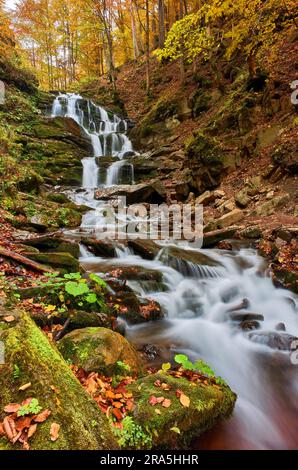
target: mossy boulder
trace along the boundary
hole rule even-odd
[[[237,396],[225,385],[219,386],[208,381],[204,383],[193,383],[184,378],[176,378],[166,373],[156,373],[141,379],[131,385],[129,389],[133,394],[136,405],[133,414],[134,421],[142,427],[152,438],[152,448],[185,448],[193,436],[197,437],[212,427],[219,419],[227,417],[232,413]],[[148,402],[152,396],[165,398],[171,400],[171,405],[167,408],[160,405],[152,405]],[[183,406],[177,396],[182,391],[190,400],[189,407]],[[156,381],[167,384],[170,390],[165,391],[155,386]],[[161,414],[156,413],[157,408]]]
[[[103,328],[89,327],[75,330],[65,336],[58,344],[59,349],[64,358],[71,361],[88,372],[95,371],[108,375],[112,375],[117,373],[117,361],[122,361],[130,367],[132,373],[137,373],[141,368],[140,360],[134,348],[122,335],[107,328]]]
[[[224,163],[224,156],[223,151],[219,146],[216,140],[201,133],[196,133],[186,146],[186,154],[188,161],[188,166],[191,170],[192,173],[191,188],[201,193],[209,189],[213,189],[218,186],[224,173],[225,166]]]
[[[23,243],[24,245],[28,245],[28,252],[30,247],[34,247],[41,251],[52,252],[57,252],[70,253],[73,257],[78,258],[80,250],[78,242],[71,240],[64,239],[60,236],[56,236],[46,235],[47,236],[35,237],[24,240]]]
[[[34,397],[38,399],[40,406],[51,411],[50,417],[43,423],[39,425],[35,434],[30,440],[30,446],[32,450],[87,450],[114,449],[118,447],[112,434],[106,417],[100,411],[97,405],[89,396],[74,375],[55,347],[29,317],[26,313],[20,313],[17,323],[12,327],[0,333],[0,339],[4,342],[5,350],[5,364],[0,367],[0,385],[1,389],[0,400],[1,420],[6,415],[1,411],[9,403],[19,403],[29,397]],[[53,443],[50,438],[50,427],[53,422],[60,424],[59,438]],[[13,447],[3,437],[0,441],[0,448],[18,448],[18,443]],[[30,382],[31,386],[25,391],[19,391],[20,386]],[[14,375],[15,366],[19,367],[19,376]]]
[[[44,180],[43,179],[39,174],[32,170],[27,170],[24,175],[23,177],[18,180],[17,186],[20,191],[27,192],[35,191],[35,192],[39,193],[41,184],[42,184]]]
[[[62,273],[69,272],[80,272],[80,266],[78,260],[69,253],[57,252],[52,252],[50,253],[28,253],[28,258],[56,269]]]

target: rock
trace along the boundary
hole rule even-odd
[[[136,351],[122,335],[106,328],[93,328],[89,327],[73,331],[65,336],[58,342],[58,348],[65,360],[71,361],[79,367],[83,368],[87,372],[98,372],[107,376],[117,374],[118,367],[117,362],[122,361],[130,367],[132,373],[138,373],[141,367],[141,363]]]
[[[222,149],[218,146],[217,141],[200,133],[196,133],[193,138],[186,147],[187,164],[191,171],[191,188],[200,193],[203,193],[204,191],[216,188],[219,184],[225,172],[224,157]]]
[[[31,450],[83,450],[116,449],[118,445],[112,432],[106,417],[78,381],[53,344],[49,342],[47,337],[34,323],[27,314],[21,313],[17,324],[0,333],[1,340],[5,347],[5,364],[0,366],[0,385],[1,389],[0,404],[1,411],[9,403],[19,403],[29,397],[36,398],[43,410],[49,409],[52,413],[43,424],[38,426],[36,433],[30,441]],[[54,442],[50,440],[50,428],[53,423],[60,424],[59,438]],[[12,373],[16,364],[20,369],[20,377],[14,378]],[[25,391],[20,391],[19,387],[30,382],[32,386]],[[21,448],[18,444],[6,444],[7,448],[15,450]],[[59,390],[58,395],[50,389]],[[59,406],[56,405],[59,396]],[[98,423],[95,428],[92,423]]]
[[[256,176],[249,179],[246,184],[246,190],[248,195],[251,196],[255,196],[259,192],[262,185],[261,177],[260,176]]]
[[[52,252],[50,253],[27,253],[27,257],[42,264],[48,265],[53,268],[57,268],[61,273],[70,272],[76,273],[80,271],[80,266],[78,260],[68,253],[60,253]]]
[[[215,198],[223,198],[225,195],[225,191],[221,190],[214,190],[213,193]]]
[[[251,201],[251,199],[248,195],[246,189],[243,189],[237,193],[235,197],[235,200],[238,206],[242,208],[244,208],[248,206]]]
[[[220,210],[222,208],[223,211],[227,213],[231,212],[235,209],[235,205],[234,200],[229,200],[225,202],[224,202],[222,206],[219,207]]]
[[[258,329],[262,326],[261,325],[258,321],[254,320],[250,320],[252,321],[242,321],[239,325],[239,326],[243,331],[254,330]]]
[[[297,270],[292,269],[294,270],[284,268],[274,264],[273,263],[272,267],[276,284],[285,288],[288,289],[292,290],[294,293],[298,294],[298,275]]]
[[[163,448],[172,449],[181,447],[181,441],[185,444],[189,443],[194,436],[198,437],[213,426],[220,419],[229,416],[233,410],[236,399],[236,395],[232,392],[228,386],[223,386],[215,387],[207,382],[198,384],[191,382],[184,378],[176,378],[168,374],[161,374],[157,373],[146,377],[128,386],[128,390],[132,392],[135,399],[136,406],[133,412],[133,420],[145,430],[149,430],[149,441],[153,448]],[[157,404],[154,406],[148,402],[151,396],[164,397],[171,401],[171,405],[167,408]],[[181,392],[190,399],[189,407],[183,406],[177,396]],[[167,384],[171,390],[165,392],[154,385],[158,381]],[[156,409],[160,409],[160,414],[156,414]],[[174,428],[179,428],[179,433],[175,432]],[[158,433],[151,432],[158,429]]]
[[[128,240],[128,246],[133,249],[134,252],[142,257],[146,259],[151,260],[155,259],[159,252],[161,248],[160,246],[156,244],[153,240],[147,239],[134,239],[136,240],[131,239],[133,240]]]
[[[232,321],[248,322],[253,321],[264,321],[264,316],[261,314],[250,312],[242,312],[234,311],[230,313],[229,312],[229,316]]]
[[[260,150],[273,144],[278,138],[281,132],[281,128],[278,126],[272,126],[264,129],[262,129],[258,132],[257,141],[257,145]]]
[[[39,237],[35,237],[23,240],[22,243],[29,246],[37,248],[41,251],[50,252],[57,252],[70,253],[73,257],[78,258],[80,250],[79,247],[79,243],[71,240],[64,239],[59,233],[58,237],[56,234],[55,236],[47,235]]]
[[[239,232],[239,236],[242,238],[247,239],[258,239],[262,237],[262,232],[259,226],[255,225],[253,226],[251,226],[247,227]]]
[[[244,218],[244,214],[243,211],[239,209],[236,209],[222,216],[216,221],[219,228],[223,228],[228,227],[240,221]]]
[[[158,270],[142,267],[144,266],[132,265],[127,265],[102,263],[98,263],[96,266],[96,272],[105,274],[106,277],[114,277],[120,280],[150,281],[162,282],[162,272]]]
[[[275,330],[278,331],[286,331],[286,328],[284,323],[281,322],[279,323],[275,326]]]
[[[239,228],[238,226],[230,226],[232,227],[221,229],[215,230],[207,232],[204,232],[203,239],[203,248],[205,248],[213,246],[220,242],[220,241],[225,240],[232,237]]]
[[[198,197],[196,199],[196,204],[208,205],[209,203],[214,202],[215,198],[215,196],[213,192],[209,191],[206,191]]]
[[[42,177],[37,173],[34,170],[30,169],[31,170],[26,170],[25,176],[20,176],[18,179],[17,183],[17,187],[19,191],[26,192],[30,192],[34,191],[38,193],[40,191],[40,187],[44,181]]]
[[[159,356],[159,351],[157,347],[155,345],[151,344],[147,344],[143,346],[142,351],[144,355],[145,355],[147,359],[153,361],[151,360],[157,359],[155,358]]]
[[[27,225],[28,225],[40,232],[44,232],[46,231],[48,227],[48,223],[47,218],[43,215],[35,215],[31,217],[30,217]]]
[[[37,325],[41,327],[50,326],[54,324],[64,324],[69,318],[70,322],[67,328],[67,332],[77,329],[89,327],[102,327],[111,328],[112,324],[111,318],[107,315],[103,313],[99,312],[90,312],[82,310],[70,310],[68,311],[59,313],[59,315],[50,316],[46,314],[35,312],[34,311],[31,313],[31,317]]]
[[[274,190],[269,191],[266,195],[266,199],[269,200],[273,199],[274,195]]]
[[[94,238],[82,238],[81,243],[86,246],[97,256],[112,258],[116,257],[116,247],[114,243],[109,242],[105,240],[98,240]]]
[[[298,340],[298,338],[289,334],[281,332],[273,332],[262,331],[258,332],[253,332],[248,335],[249,339],[254,342],[265,345],[273,349],[276,349],[284,351],[291,351],[293,343]]]
[[[290,198],[288,194],[285,194],[278,196],[268,201],[257,207],[255,211],[256,215],[261,216],[268,216],[274,214],[275,210],[280,208],[287,204]]]
[[[215,269],[221,265],[216,261],[207,255],[196,251],[186,250],[176,247],[170,246],[163,249],[160,255],[160,260],[164,263],[180,272],[184,275],[189,277],[200,275],[204,277],[214,272]],[[201,267],[207,267],[212,268],[206,271],[206,269],[201,269]]]
[[[271,153],[271,157],[276,165],[280,165],[282,169],[291,174],[298,174],[298,155],[297,144],[295,139],[287,139],[275,147]]]
[[[159,204],[165,201],[166,197],[166,191],[162,183],[158,181],[149,184],[145,183],[141,183],[136,185],[122,185],[114,187],[102,189],[95,191],[95,198],[100,200],[102,199],[104,200],[112,198],[116,198],[119,196],[125,196],[127,204],[131,204],[148,202],[155,204]]]

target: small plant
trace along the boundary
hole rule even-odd
[[[187,355],[181,354],[179,354],[175,356],[175,362],[179,364],[186,370],[193,371],[193,372],[198,371],[199,371],[203,374],[208,376],[214,378],[217,384],[224,385],[226,384],[224,380],[220,377],[216,377],[215,373],[204,361],[200,359],[193,363],[190,360]]]
[[[135,449],[150,449],[152,446],[152,438],[149,433],[144,431],[140,425],[135,423],[132,417],[128,416],[123,419],[122,424],[122,429],[116,428],[113,429],[115,434],[119,439],[118,440],[120,447]]]
[[[13,379],[16,380],[19,378],[20,378],[21,372],[19,366],[16,364],[14,364],[13,371]]]
[[[42,409],[42,408],[39,404],[38,399],[34,398],[33,397],[29,404],[22,405],[20,409],[18,410],[17,414],[20,418],[20,416],[24,416],[32,414],[34,415],[39,413]]]
[[[83,278],[80,273],[72,273],[66,274],[62,277],[57,273],[50,273],[46,275],[47,279],[46,281],[40,281],[39,285],[47,290],[46,299],[45,310],[49,313],[53,312],[58,313],[73,308],[84,309],[90,311],[95,311],[99,309],[105,311],[106,307],[104,296],[107,285],[100,277],[93,273],[89,275],[89,278]]]

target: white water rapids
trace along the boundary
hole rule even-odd
[[[260,331],[274,332],[277,323],[284,323],[288,334],[298,337],[298,307],[297,296],[287,290],[275,287],[264,266],[264,260],[257,255],[254,249],[241,247],[232,251],[216,250],[196,250],[204,253],[220,264],[215,269],[205,266],[192,271],[192,275],[185,276],[177,269],[165,265],[158,257],[152,261],[146,261],[123,246],[119,246],[116,259],[104,259],[93,256],[85,247],[81,248],[81,262],[85,268],[100,274],[102,264],[139,266],[163,272],[163,288],[157,286],[148,288],[144,282],[131,281],[127,283],[138,295],[156,300],[162,307],[166,315],[165,320],[127,327],[127,337],[139,345],[150,343],[166,349],[170,355],[178,351],[188,354],[191,359],[202,358],[223,378],[238,395],[236,407],[232,417],[218,426],[195,444],[200,448],[230,448],[279,449],[296,448],[298,441],[297,418],[298,366],[290,362],[290,353],[271,349],[265,344],[253,342],[228,316],[233,309],[258,313],[264,316]],[[111,117],[101,108],[89,103],[85,112],[81,109],[82,99],[76,95],[62,95],[54,101],[53,115],[70,116],[84,128],[93,142],[94,156],[83,160],[83,188],[95,188],[98,184],[98,169],[95,157],[105,153],[110,141],[113,155],[121,159],[125,152],[133,149],[126,135],[126,124],[115,116]],[[94,200],[92,189],[69,191],[70,195],[75,202],[89,206],[91,210],[84,217],[80,230],[96,238],[96,231],[106,223],[107,203]],[[115,166],[121,168],[122,164],[117,161],[108,173],[106,184],[118,184]],[[100,120],[92,119],[90,109],[91,104]],[[183,248],[194,249],[184,241],[178,245]],[[238,307],[244,299],[248,307]],[[112,139],[111,135],[117,135],[117,141]],[[119,134],[120,126],[123,132]]]

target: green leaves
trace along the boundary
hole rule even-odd
[[[83,295],[87,293],[89,293],[89,288],[87,284],[83,283],[76,282],[72,281],[70,281],[65,284],[65,291],[69,294],[75,297]]]
[[[30,402],[21,406],[17,413],[18,416],[25,416],[31,414],[37,414],[41,411],[42,407],[39,404],[38,399],[34,398],[32,398]]]
[[[89,276],[90,280],[91,280],[97,284],[99,286],[103,288],[107,288],[107,286],[106,282],[102,280],[99,276],[93,273],[92,272]]]

